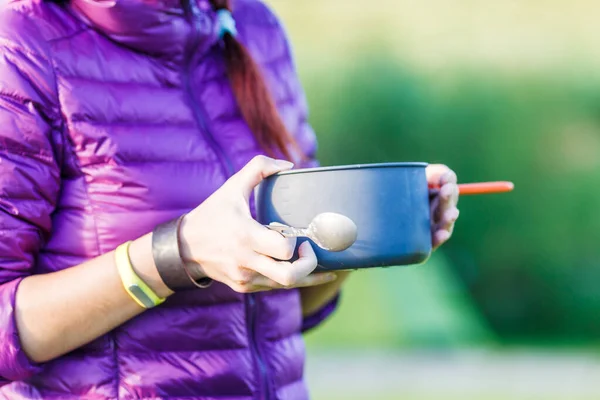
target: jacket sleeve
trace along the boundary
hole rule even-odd
[[[340,296],[339,292],[334,298],[322,307],[316,312],[311,315],[304,317],[303,319],[301,331],[304,333],[318,326],[329,317],[330,317],[337,308],[339,302]]]
[[[56,141],[52,139],[61,129],[54,121],[60,121],[59,112],[55,106],[55,82],[53,69],[47,57],[38,53],[27,44],[32,39],[21,31],[18,39],[12,40],[12,36],[18,36],[5,24],[0,29],[0,344],[0,386],[12,381],[23,380],[37,373],[41,367],[30,361],[22,350],[15,319],[15,298],[17,289],[21,281],[32,273],[38,252],[51,231],[51,218],[60,188],[60,172],[56,156]]]

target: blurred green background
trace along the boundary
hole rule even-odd
[[[271,5],[287,28],[311,108],[311,120],[320,141],[319,157],[323,165],[393,161],[441,162],[453,167],[462,182],[485,180],[514,180],[517,189],[512,194],[460,199],[461,216],[452,240],[424,266],[356,272],[350,280],[339,311],[326,325],[307,336],[310,357],[307,369],[317,399],[357,398],[390,399],[507,399],[598,399],[600,391],[589,390],[588,373],[600,379],[600,369],[595,350],[600,342],[600,221],[596,207],[600,202],[600,30],[600,3],[594,0],[557,1],[391,0],[368,2],[360,0],[270,0]],[[369,385],[389,371],[395,371],[379,390],[344,384],[344,379]],[[353,364],[356,369],[336,377],[341,383],[321,374],[326,369],[343,370]],[[515,389],[512,375],[517,369],[528,378]],[[440,394],[424,388],[435,387],[439,382]],[[465,388],[451,391],[457,381]]]

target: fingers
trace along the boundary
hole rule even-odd
[[[434,188],[430,190],[431,195],[441,194],[442,190],[441,189],[448,184],[457,185],[457,176],[455,172],[445,165],[441,164],[430,164],[426,169],[426,173],[428,185]],[[456,194],[455,199],[457,203],[458,200],[458,188],[456,188]]]
[[[431,199],[432,231],[432,243],[434,250],[449,240],[452,235],[454,229],[454,225],[460,214],[457,206],[459,199],[459,193],[456,174],[445,165],[436,164],[428,166],[427,173],[428,183],[440,187]]]
[[[440,181],[440,186],[442,186],[449,183],[453,184],[457,184],[457,177],[456,173],[452,170],[448,169],[440,178],[439,183]]]
[[[452,188],[445,190],[446,193],[441,193],[435,200],[439,202],[434,205],[432,201],[432,207],[436,207],[432,214],[436,216],[436,218],[432,223],[432,231],[433,235],[432,239],[433,247],[436,248],[449,240],[453,232],[455,223],[458,218],[460,213],[456,205],[454,198],[456,190]],[[448,184],[443,187],[441,192],[444,192],[444,189],[450,186],[457,186],[452,184]]]
[[[297,241],[296,238],[287,238],[278,232],[268,229],[252,219],[249,224],[248,232],[249,236],[249,245],[255,252],[278,260],[290,260],[293,256]]]
[[[334,282],[337,278],[337,274],[331,272],[326,273],[320,273],[312,274],[304,278],[297,284],[293,287],[299,288],[304,287],[308,287],[320,285],[327,283]]]
[[[441,217],[439,221],[435,227],[435,231],[442,229],[446,230],[451,233],[454,225],[460,214],[459,210],[455,207],[447,210]]]
[[[443,185],[442,181],[442,177],[452,171],[450,169],[448,166],[441,164],[429,164],[426,169],[427,182],[431,185],[436,186],[441,186]]]
[[[240,189],[247,202],[249,199],[253,189],[264,179],[269,176],[285,170],[289,170],[293,167],[293,163],[283,160],[278,160],[263,156],[256,156],[243,168],[228,180],[227,185],[235,187],[236,191]]]
[[[432,242],[433,249],[436,249],[446,242],[448,241],[451,236],[451,233],[445,230],[440,230],[433,233]]]
[[[439,216],[438,211],[439,210],[440,198],[440,197],[438,192],[434,197],[430,197],[430,208],[431,222],[433,227],[437,222],[439,220]]]
[[[448,183],[441,188],[437,196],[433,197],[430,204],[431,209],[432,221],[433,225],[439,224],[444,218],[448,219],[449,218],[458,211],[456,206],[457,206],[459,196],[458,192],[458,188],[456,184]],[[456,218],[458,218],[457,214]]]
[[[274,281],[270,279],[263,276],[258,276],[254,281],[255,287],[254,291],[261,291],[277,289],[286,289],[308,287],[320,285],[332,282],[337,279],[337,275],[334,273],[328,272],[330,273],[318,273],[312,274],[300,280],[294,285],[290,287],[285,287]]]
[[[299,249],[299,258],[292,263],[280,261],[276,261],[268,257],[261,254],[256,254],[252,256],[248,263],[248,267],[254,270],[260,274],[276,282],[284,287],[291,287],[297,284],[311,273],[312,273],[317,266],[317,258],[309,242],[304,242]]]
[[[316,256],[310,244],[306,241],[299,249],[299,259],[292,263],[280,261],[276,261],[262,254],[253,253],[247,257],[246,267],[234,269],[230,272],[226,283],[234,290],[241,293],[250,293],[260,291],[285,288],[294,288],[305,287],[323,284],[333,281],[337,278],[337,274],[333,273],[323,273],[311,274],[317,266],[317,261]]]
[[[436,219],[441,220],[447,212],[456,208],[458,201],[459,196],[458,192],[458,188],[456,184],[448,183],[443,186],[440,190],[436,210]]]
[[[433,242],[434,248],[438,246],[449,240],[453,232],[456,220],[458,219],[459,213],[458,209],[454,208],[455,209],[450,210],[444,215],[439,223],[434,225],[432,230],[433,236]]]

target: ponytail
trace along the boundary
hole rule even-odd
[[[230,31],[225,31],[222,37],[227,73],[237,103],[243,117],[253,133],[258,143],[269,156],[274,156],[278,150],[286,159],[291,160],[290,146],[295,150],[299,150],[298,146],[286,128],[279,114],[274,101],[269,92],[258,66],[254,61],[248,51],[234,36]],[[231,11],[230,0],[210,0],[213,7],[216,11],[223,10]],[[299,156],[303,156],[299,151]]]

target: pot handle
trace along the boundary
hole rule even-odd
[[[460,196],[471,195],[490,194],[510,192],[514,189],[514,183],[507,181],[498,181],[494,182],[483,182],[460,184],[458,186]],[[439,189],[439,186],[429,185],[429,189]]]

